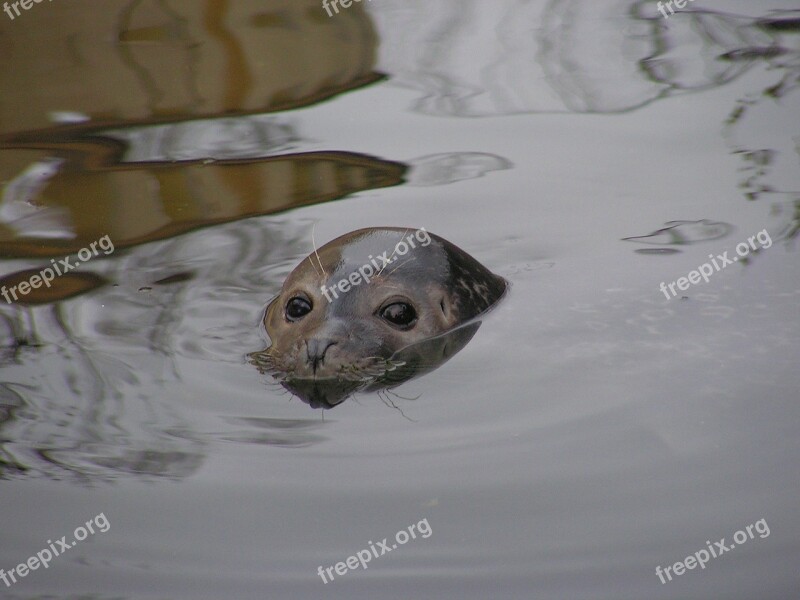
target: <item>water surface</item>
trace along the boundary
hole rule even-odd
[[[102,512],[111,529],[94,535],[0,593],[11,598],[682,598],[789,598],[800,590],[798,491],[800,269],[798,265],[800,16],[791,2],[698,1],[665,21],[651,2],[379,0],[354,5],[329,18],[318,2],[109,2],[40,3],[12,20],[0,14],[0,151],[2,279],[39,270],[107,235],[115,245],[20,303],[0,303],[0,496],[2,500],[0,567],[7,571]],[[511,291],[462,351],[439,369],[384,394],[357,394],[330,411],[313,410],[256,370],[245,357],[269,342],[260,324],[263,310],[291,269],[316,246],[358,227],[423,227],[452,241],[512,283]],[[424,519],[433,531],[325,584],[316,572]],[[655,567],[665,568],[763,518],[770,530],[663,584]],[[669,299],[659,290],[764,230],[772,242]]]

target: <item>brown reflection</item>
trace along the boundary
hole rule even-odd
[[[294,133],[287,125],[264,121],[264,114],[306,106],[384,78],[374,71],[376,37],[370,21],[359,5],[330,20],[316,0],[107,0],[100,11],[96,2],[78,0],[38,6],[12,21],[0,19],[0,85],[5,90],[0,109],[0,178],[5,184],[0,202],[0,257],[58,256],[75,252],[106,233],[118,249],[177,235],[199,228],[340,198],[356,192],[402,183],[405,165],[349,152],[287,152]]]
[[[68,273],[54,278],[45,285],[41,277],[41,269],[28,269],[13,273],[0,279],[0,289],[6,302],[23,305],[36,305],[62,301],[82,294],[97,288],[106,283],[104,278],[91,272],[79,273]],[[20,289],[20,284],[24,285]]]
[[[241,114],[282,110],[310,104],[382,78],[372,70],[375,58],[376,36],[370,21],[359,4],[330,20],[316,0],[106,0],[102,1],[74,0],[39,4],[15,19],[0,18],[0,88],[4,89],[0,112],[0,131],[5,132],[46,128],[58,113],[80,116],[96,123],[173,121],[204,116]]]
[[[50,177],[35,201],[41,207],[66,210],[75,236],[70,239],[45,239],[20,237],[7,225],[0,224],[0,255],[9,257],[62,255],[78,251],[92,241],[107,233],[117,249],[170,237],[203,227],[332,200],[357,192],[401,183],[406,169],[403,165],[367,156],[343,152],[310,152],[258,159],[222,160],[207,164],[197,161],[175,164],[153,164],[144,168],[138,164],[124,164],[87,171],[66,167]]]

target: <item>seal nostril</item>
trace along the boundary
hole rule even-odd
[[[329,339],[312,339],[306,341],[307,351],[307,357],[309,362],[312,366],[313,371],[316,372],[318,366],[322,363],[324,363],[325,355],[330,347],[338,343]]]

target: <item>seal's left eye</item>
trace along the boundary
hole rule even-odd
[[[303,297],[295,296],[290,299],[286,304],[285,313],[287,320],[291,321],[295,321],[300,319],[313,310],[311,303]]]
[[[380,315],[386,321],[403,329],[410,329],[416,321],[417,317],[416,311],[410,304],[402,302],[397,302],[387,306],[381,310]]]

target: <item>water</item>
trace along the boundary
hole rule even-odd
[[[41,3],[12,20],[0,14],[0,146],[2,280],[12,286],[107,235],[114,245],[15,304],[0,302],[0,497],[2,501],[0,565],[6,572],[101,513],[111,524],[10,586],[0,583],[2,598],[103,598],[788,598],[800,590],[797,498],[800,278],[797,256],[800,15],[790,2],[697,1],[665,21],[651,2],[374,2],[356,4],[329,18],[317,1],[184,3]],[[513,285],[463,350],[437,370],[384,394],[362,393],[323,413],[289,395],[245,359],[268,343],[259,319],[288,272],[315,247],[353,229],[379,225],[424,228],[456,243]],[[425,519],[432,531],[325,583],[317,573]],[[708,563],[662,583],[656,573],[761,520],[769,526]],[[659,290],[751,238],[757,250],[668,298]]]

